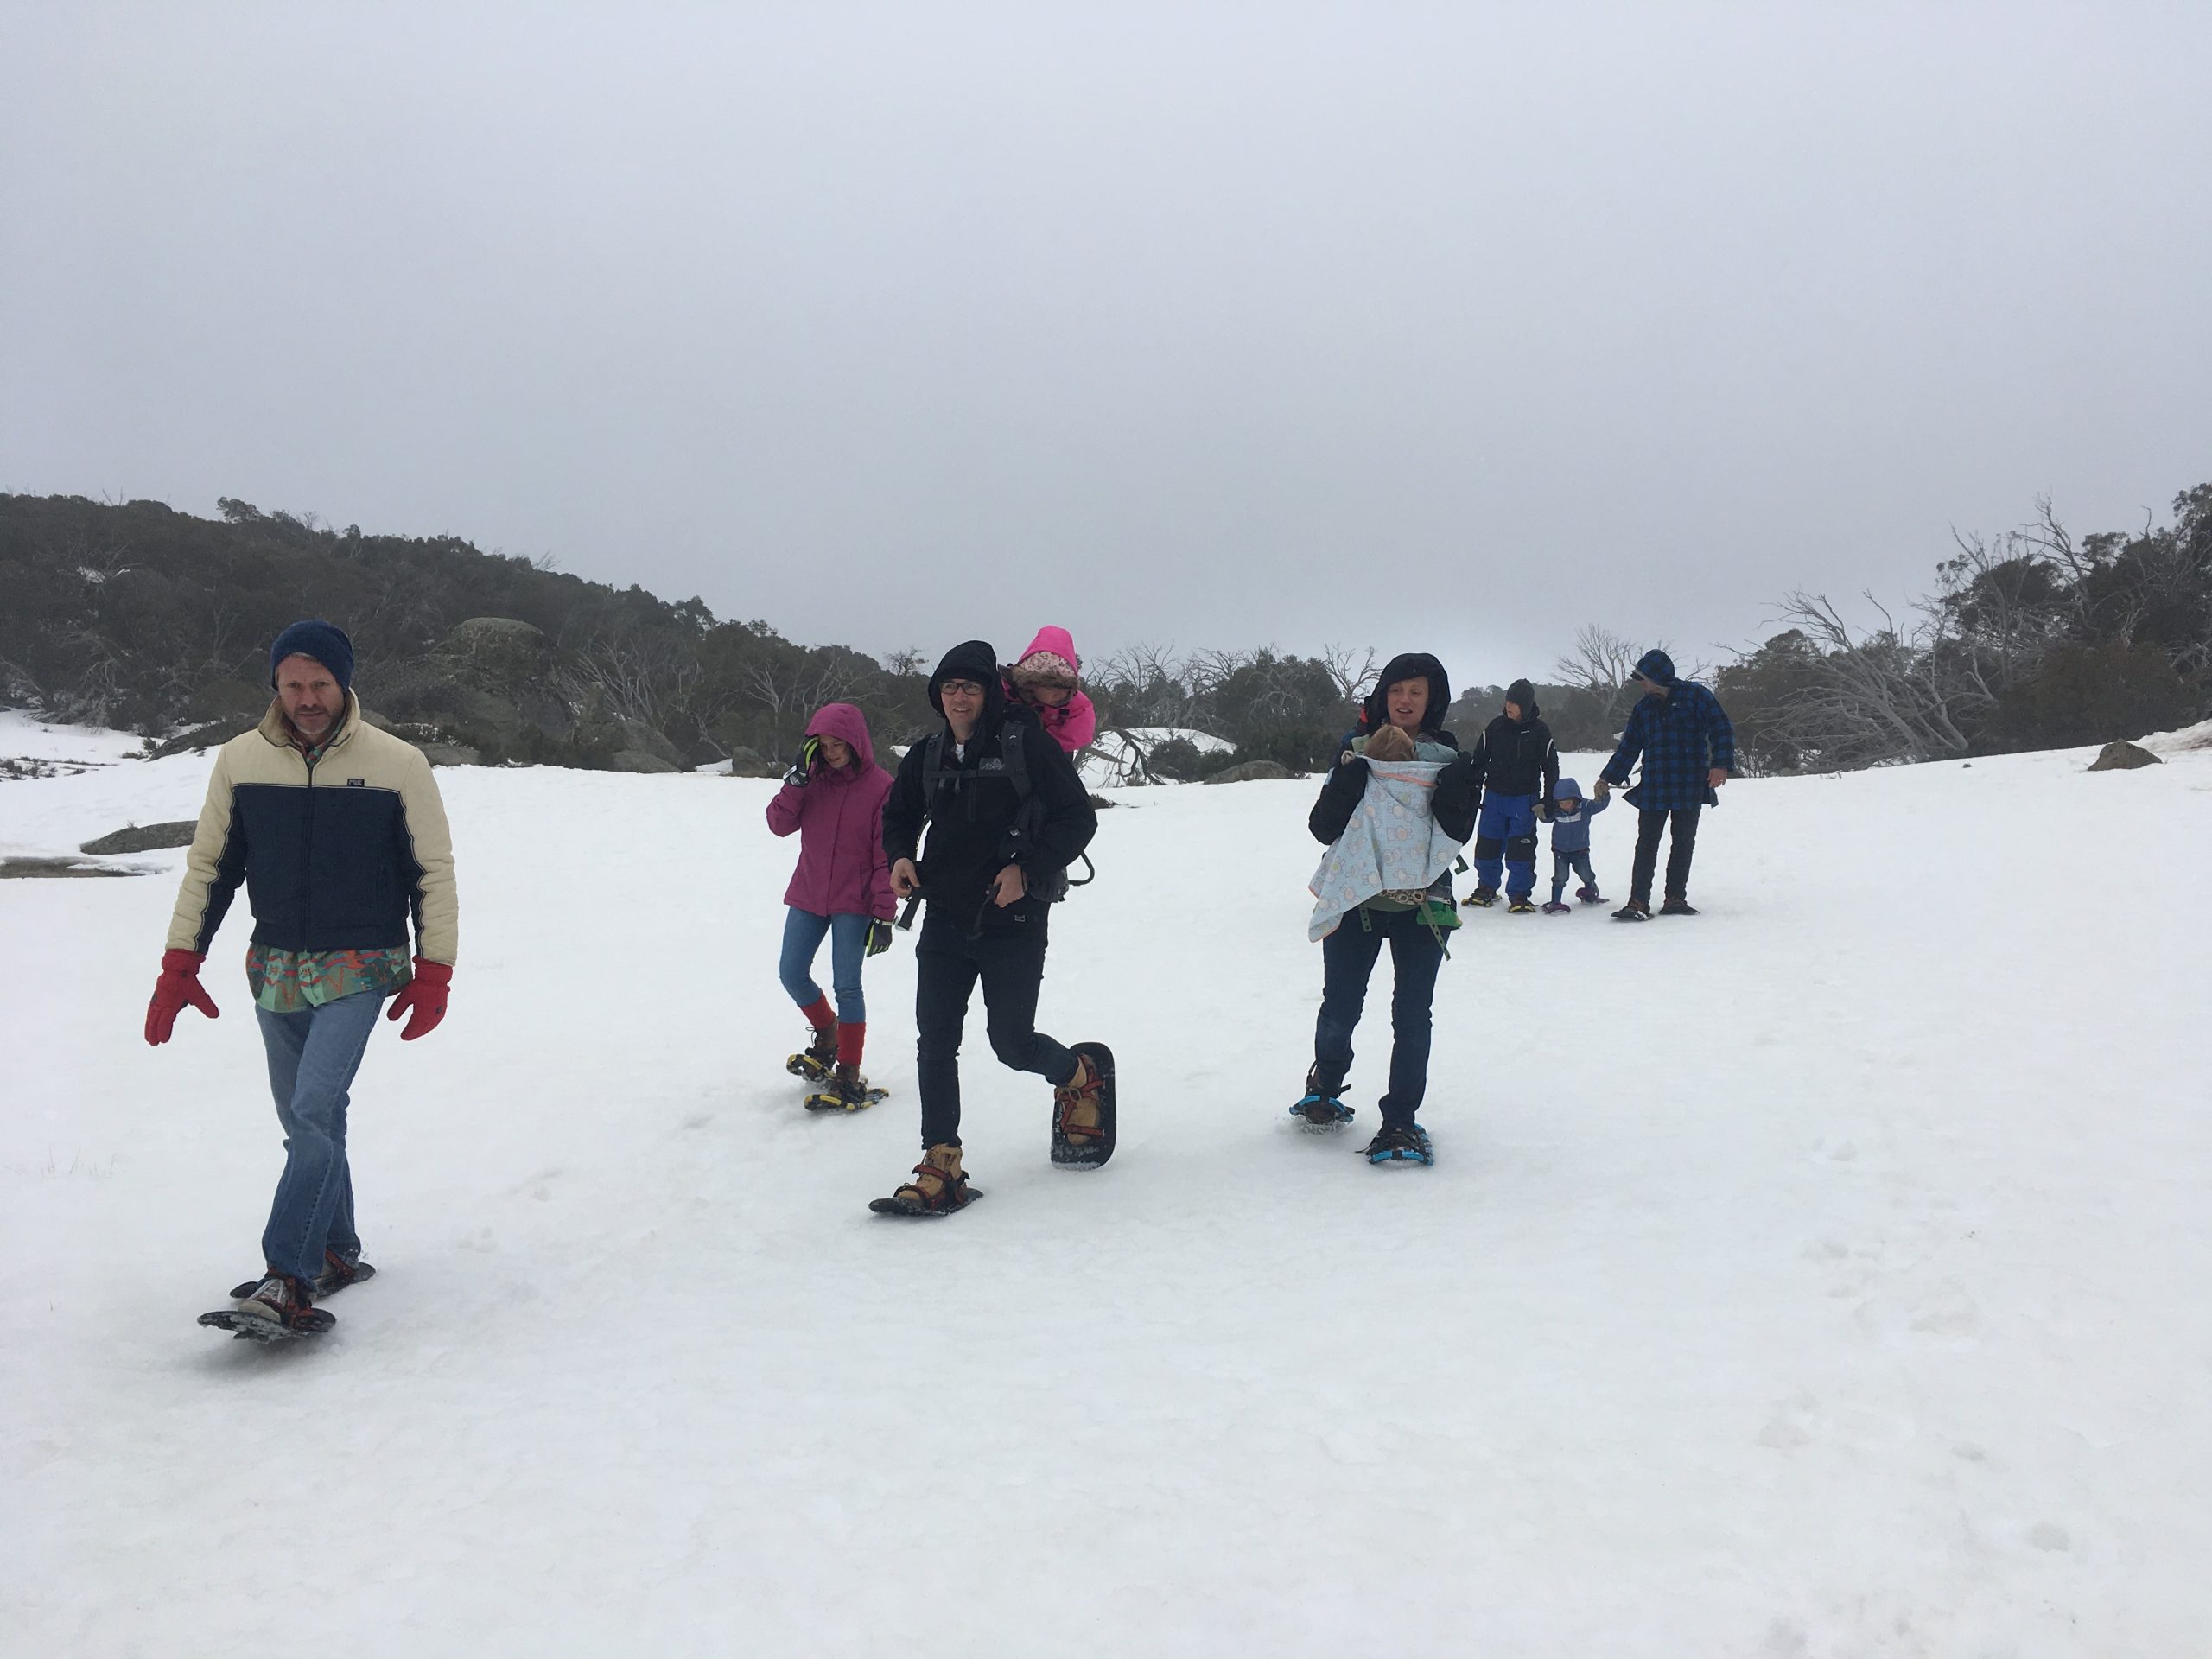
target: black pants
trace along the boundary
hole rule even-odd
[[[1670,899],[1687,898],[1687,884],[1694,855],[1700,807],[1694,806],[1679,810],[1640,810],[1630,893],[1632,899],[1649,905],[1660,840],[1672,821],[1664,893]]]
[[[958,1143],[961,1106],[958,1056],[971,994],[980,977],[987,1011],[987,1029],[993,1049],[1001,1062],[1014,1070],[1034,1073],[1058,1086],[1074,1077],[1077,1064],[1073,1052],[1033,1028],[1048,940],[1042,914],[1019,927],[988,928],[971,938],[960,920],[943,918],[933,910],[927,915],[917,948],[916,1020],[923,1147]]]

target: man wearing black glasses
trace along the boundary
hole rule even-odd
[[[1630,713],[1618,747],[1596,784],[1596,799],[1604,800],[1611,787],[1626,785],[1639,754],[1643,764],[1642,780],[1624,797],[1638,809],[1638,830],[1630,899],[1612,915],[1618,921],[1642,922],[1651,918],[1650,894],[1661,837],[1668,835],[1669,845],[1662,915],[1695,915],[1686,895],[1700,810],[1718,801],[1717,791],[1734,769],[1732,725],[1717,699],[1706,686],[1678,678],[1669,654],[1655,648],[1638,660],[1630,682],[1644,693]]]
[[[974,640],[950,650],[931,677],[929,696],[944,723],[904,756],[883,812],[883,838],[894,891],[902,901],[919,896],[927,908],[917,950],[918,1077],[925,1155],[910,1181],[870,1207],[887,1215],[939,1216],[964,1206],[975,1195],[962,1168],[958,1053],[969,999],[980,978],[993,1050],[1004,1064],[1054,1084],[1053,1162],[1067,1168],[1096,1168],[1111,1154],[1114,1131],[1111,1052],[1097,1043],[1067,1047],[1034,1029],[1052,902],[1065,892],[1067,869],[1096,834],[1096,816],[1071,760],[1026,708],[1006,699],[993,647]],[[927,848],[917,853],[926,821]]]

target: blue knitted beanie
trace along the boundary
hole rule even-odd
[[[273,688],[278,664],[290,655],[300,654],[311,658],[329,671],[342,693],[349,691],[354,667],[354,651],[347,635],[334,626],[320,619],[296,621],[282,632],[270,649],[270,681]]]

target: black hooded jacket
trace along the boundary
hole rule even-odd
[[[1560,774],[1558,751],[1548,726],[1540,717],[1532,683],[1521,678],[1507,689],[1504,699],[1519,706],[1522,717],[1517,721],[1502,714],[1491,720],[1474,754],[1488,794],[1502,797],[1531,797],[1548,805]]]
[[[969,641],[949,651],[928,683],[931,703],[942,713],[940,683],[952,677],[972,679],[984,688],[983,710],[963,753],[957,753],[949,724],[935,738],[916,742],[901,760],[883,812],[883,842],[888,861],[915,859],[933,910],[941,905],[967,927],[980,912],[984,926],[1016,926],[1046,915],[1042,890],[1084,850],[1096,830],[1096,812],[1069,757],[1022,706],[1007,702],[1001,682],[996,654],[988,642]],[[1021,867],[1031,895],[1003,910],[984,899],[999,871],[1011,862]],[[1017,749],[1028,783],[1026,797],[1007,774],[1008,749]],[[917,855],[926,821],[927,847]],[[935,749],[938,776],[928,777]]]
[[[1448,677],[1440,660],[1429,653],[1402,653],[1389,661],[1362,707],[1358,731],[1348,734],[1309,817],[1309,832],[1324,845],[1333,844],[1341,836],[1363,797],[1367,780],[1367,760],[1350,751],[1351,740],[1389,723],[1387,690],[1391,684],[1422,676],[1428,679],[1429,696],[1420,728],[1420,734],[1457,750],[1457,741],[1441,724],[1452,700]],[[1480,794],[1480,778],[1471,757],[1463,755],[1439,773],[1431,807],[1439,825],[1454,840],[1464,842],[1471,838]]]

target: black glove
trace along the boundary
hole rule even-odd
[[[811,770],[820,750],[820,739],[810,735],[802,742],[791,766],[785,776],[784,782],[789,786],[804,787],[809,780]]]
[[[871,957],[885,953],[891,948],[893,938],[893,925],[887,921],[879,919],[871,921],[864,956]]]

